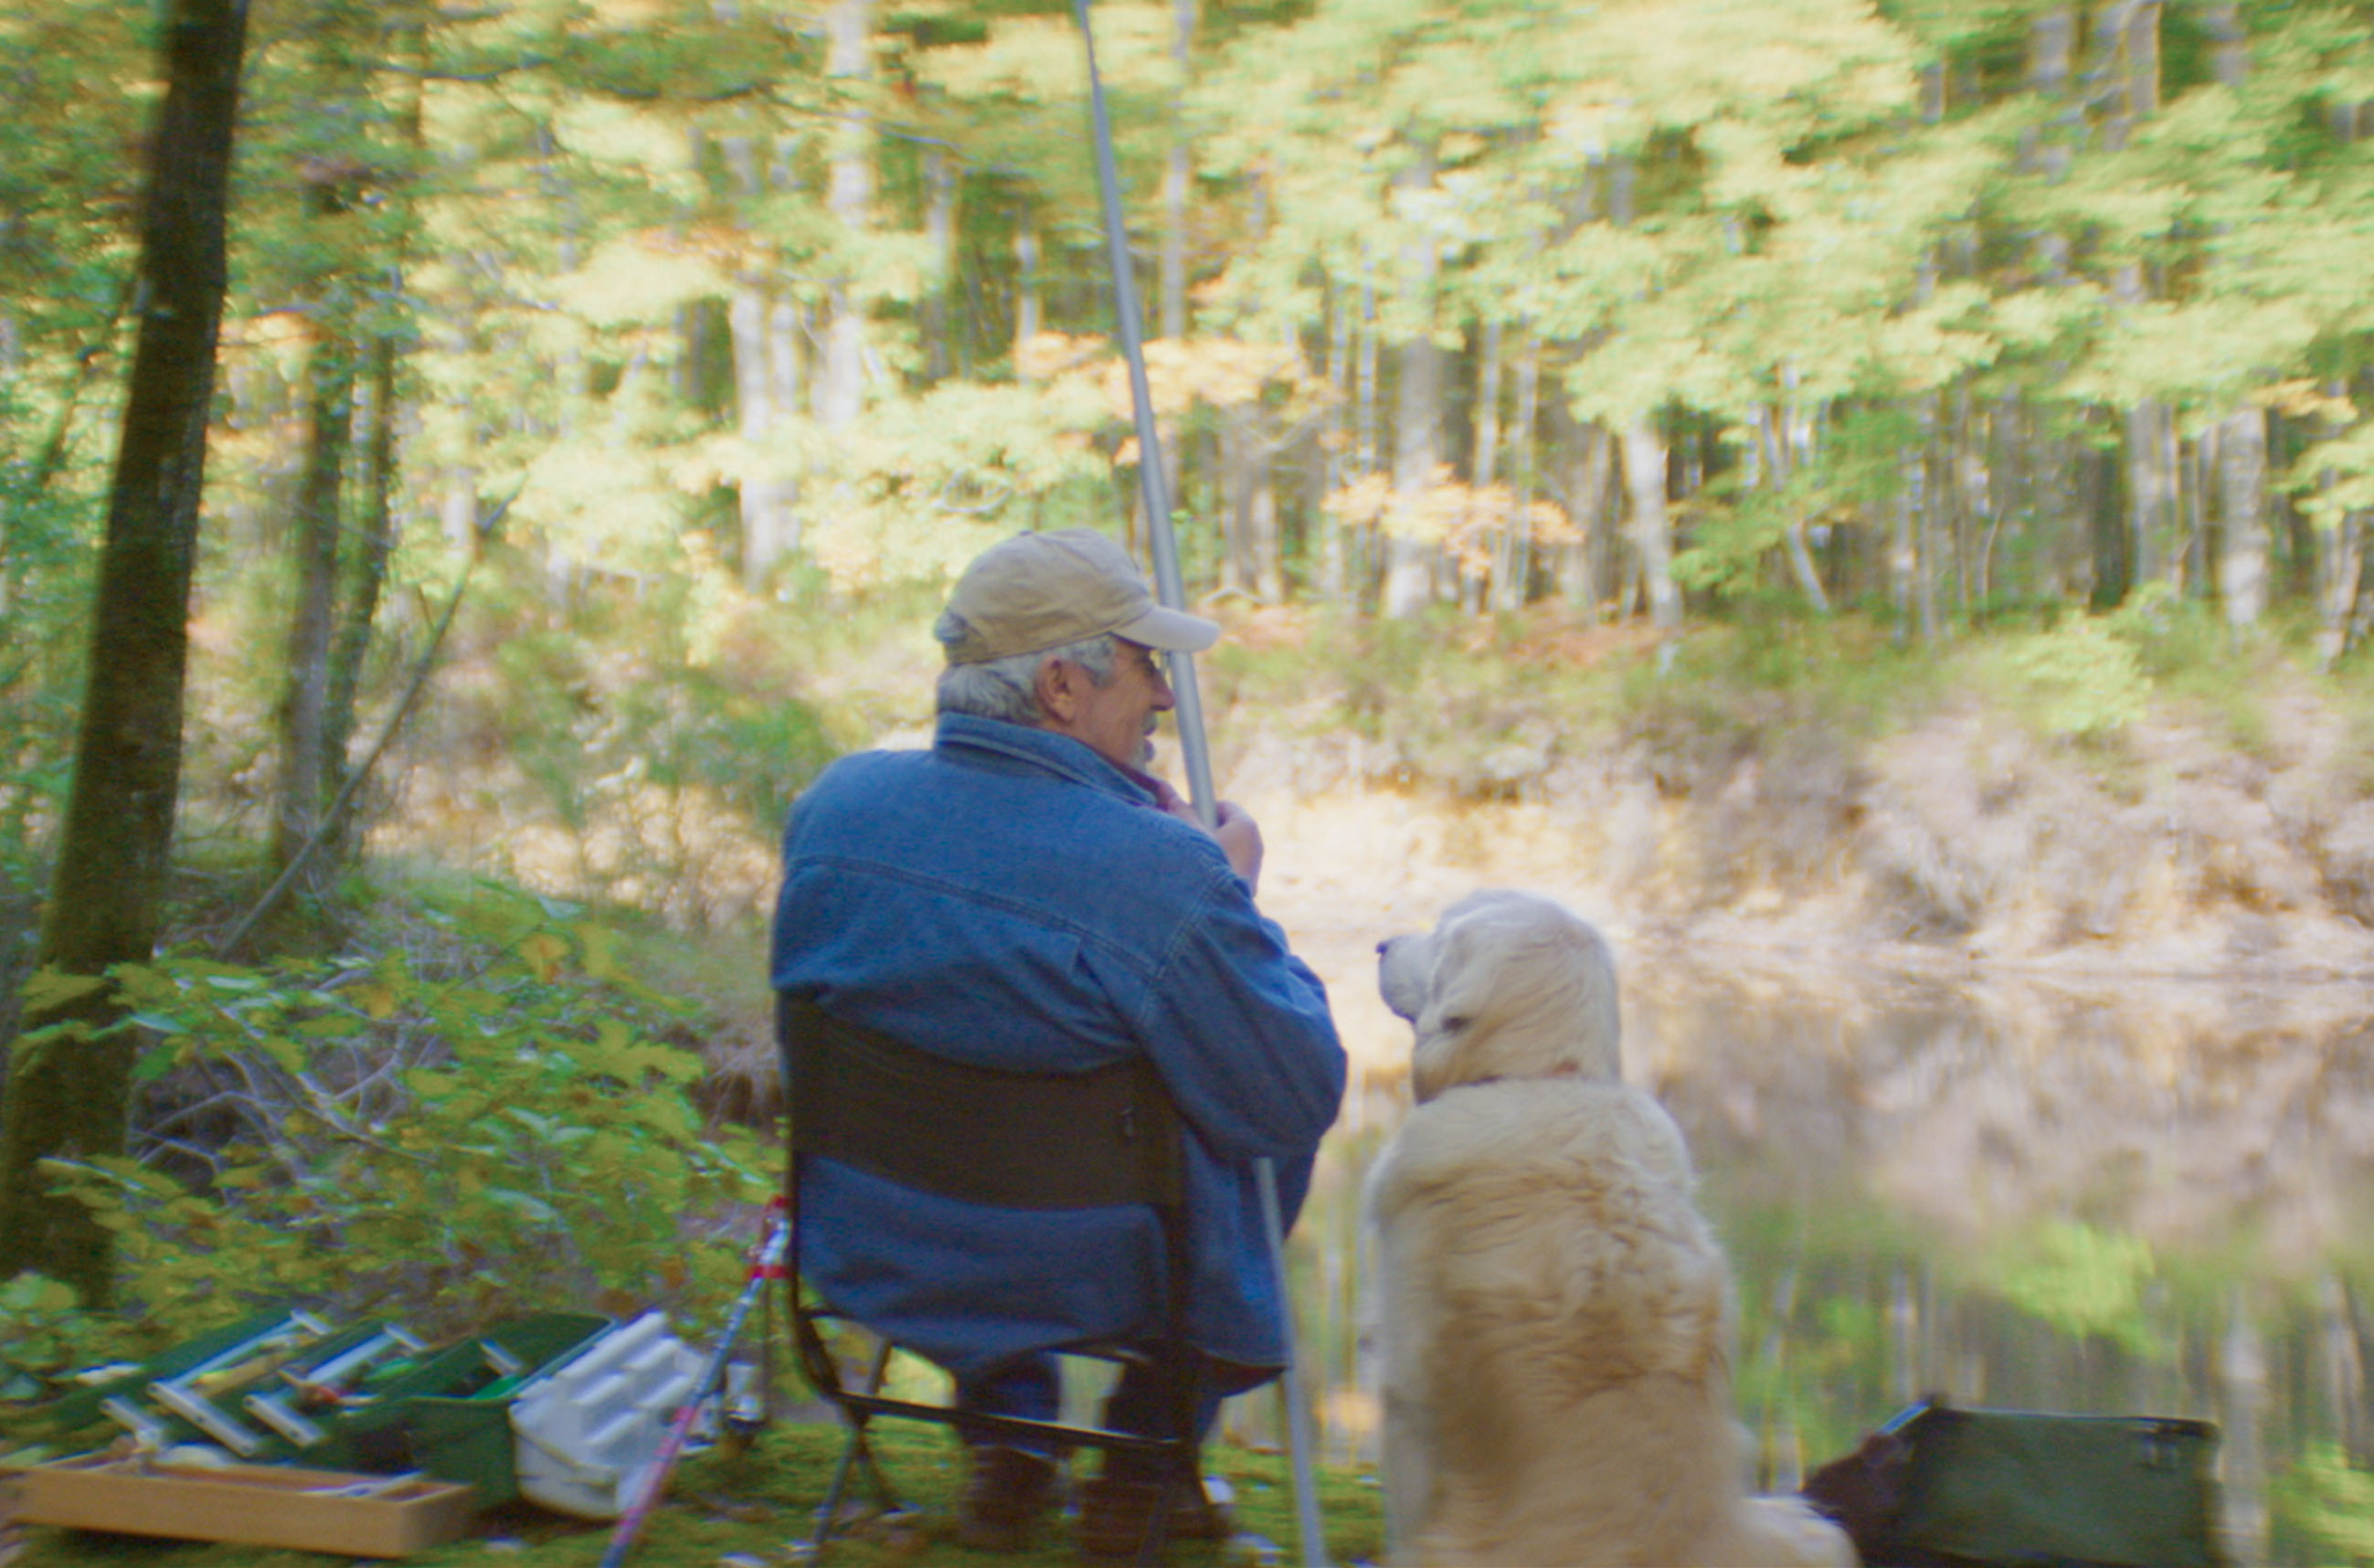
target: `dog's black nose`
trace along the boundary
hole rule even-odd
[[[1376,945],[1375,949],[1378,955],[1381,957],[1385,954],[1391,944],[1391,938],[1379,941]]]

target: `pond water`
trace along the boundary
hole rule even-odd
[[[2216,1423],[2228,1547],[2238,1562],[2364,1562],[2374,1547],[2374,1431],[2366,1366],[2374,1323],[2374,1023],[2347,987],[2253,992],[2165,984],[2094,990],[1833,977],[1819,986],[1627,962],[1627,1074],[1666,1103],[1690,1138],[1708,1209],[1732,1257],[1740,1303],[1737,1395],[1767,1487],[1784,1489],[1923,1393],[1967,1404],[2081,1413],[2193,1417]],[[1322,1454],[1340,1461],[1374,1458],[1377,1398],[1357,1334],[1369,1258],[1356,1216],[1360,1176],[1407,1106],[1396,1040],[1348,1039],[1360,1067],[1293,1247],[1306,1366],[1316,1388]],[[1230,1413],[1240,1436],[1271,1436],[1276,1409],[1253,1397]],[[1387,1028],[1362,1008],[1338,1007],[1351,1031]]]

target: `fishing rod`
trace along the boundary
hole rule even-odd
[[[1157,421],[1145,361],[1134,275],[1121,208],[1118,174],[1108,112],[1097,63],[1087,0],[1073,0],[1086,51],[1099,178],[1120,335],[1128,371],[1138,442],[1140,485],[1146,513],[1158,602],[1168,607],[1183,610],[1183,584]],[[1189,777],[1191,801],[1206,829],[1216,827],[1216,804],[1204,728],[1200,693],[1191,654],[1173,652],[1169,654],[1178,727]]]
[[[1138,466],[1159,603],[1171,609],[1184,609],[1184,591],[1158,425],[1146,366],[1134,275],[1123,218],[1111,124],[1097,62],[1087,0],[1073,0],[1086,53],[1095,149],[1119,333],[1129,376],[1138,442]],[[1256,1179],[1266,1244],[1278,1288],[1289,1447],[1302,1558],[1307,1568],[1325,1568],[1325,1552],[1311,1468],[1309,1415],[1300,1382],[1291,1302],[1287,1292],[1282,1220],[1274,1161],[1266,1158],[1255,1161]],[[1190,653],[1170,652],[1169,661],[1178,731],[1194,812],[1208,831],[1217,826],[1217,809],[1195,669]]]
[[[765,1212],[767,1230],[753,1257],[746,1288],[732,1308],[715,1349],[681,1403],[655,1456],[645,1470],[638,1491],[617,1524],[598,1568],[621,1568],[665,1491],[672,1473],[686,1448],[702,1402],[723,1378],[730,1351],[752,1306],[770,1283],[783,1277],[791,1232],[790,1220],[781,1198],[770,1202]]]

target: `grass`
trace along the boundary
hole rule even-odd
[[[795,1560],[791,1544],[806,1538],[842,1440],[839,1427],[779,1421],[739,1453],[722,1447],[688,1457],[629,1561],[633,1568],[717,1568],[729,1558],[776,1565]],[[859,1525],[831,1544],[822,1561],[831,1568],[875,1568],[922,1562],[1049,1568],[1080,1562],[1061,1525],[1045,1529],[1033,1550],[993,1555],[962,1549],[951,1539],[949,1507],[959,1473],[953,1444],[945,1433],[904,1423],[884,1422],[874,1428],[883,1470],[912,1513]],[[1177,1568],[1294,1561],[1299,1556],[1288,1468],[1283,1456],[1215,1444],[1206,1453],[1207,1472],[1226,1479],[1235,1491],[1238,1537],[1228,1543],[1174,1543],[1167,1560]],[[199,1543],[35,1527],[28,1529],[21,1568],[323,1568],[347,1559],[228,1543]],[[517,1564],[519,1568],[573,1568],[600,1562],[612,1529],[520,1504],[485,1514],[474,1536],[409,1560],[427,1568],[451,1564]],[[1330,1469],[1318,1478],[1330,1562],[1371,1562],[1381,1556],[1381,1494],[1366,1476]]]

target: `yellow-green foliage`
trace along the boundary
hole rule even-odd
[[[2356,1568],[2374,1563],[2374,1474],[2352,1464],[2346,1452],[2337,1443],[2312,1443],[2299,1463],[2276,1481],[2274,1487],[2276,1516],[2301,1538],[2294,1551],[2278,1560],[2308,1562]]]
[[[705,1069],[699,1055],[666,1038],[677,1010],[617,969],[613,934],[562,905],[509,901],[458,916],[429,914],[417,938],[451,944],[432,961],[394,945],[370,957],[243,968],[178,956],[115,973],[144,1041],[135,1076],[150,1089],[145,1156],[50,1163],[119,1236],[123,1293],[152,1336],[185,1337],[237,1319],[262,1303],[303,1298],[336,1310],[389,1312],[425,1326],[476,1322],[531,1305],[617,1311],[658,1303],[696,1321],[738,1290],[744,1236],[733,1218],[766,1194],[768,1161],[747,1130],[708,1126],[687,1092]]]
[[[2064,1333],[2110,1338],[2137,1357],[2164,1358],[2168,1349],[2145,1320],[2142,1291],[2155,1272],[2151,1249],[2141,1238],[2107,1232],[2080,1222],[2050,1220],[2027,1236],[2007,1245],[1992,1258],[1989,1276],[2004,1297]]]
[[[2057,738],[2095,739],[2116,734],[2146,713],[2153,689],[2134,646],[2097,618],[2071,615],[2051,630],[2014,638],[1991,652],[1987,663],[2006,695],[2026,720],[2045,735]]]
[[[71,1286],[27,1272],[0,1284],[0,1411],[10,1402],[29,1402],[76,1368],[101,1359],[98,1351],[104,1326],[78,1310],[78,1299]]]

